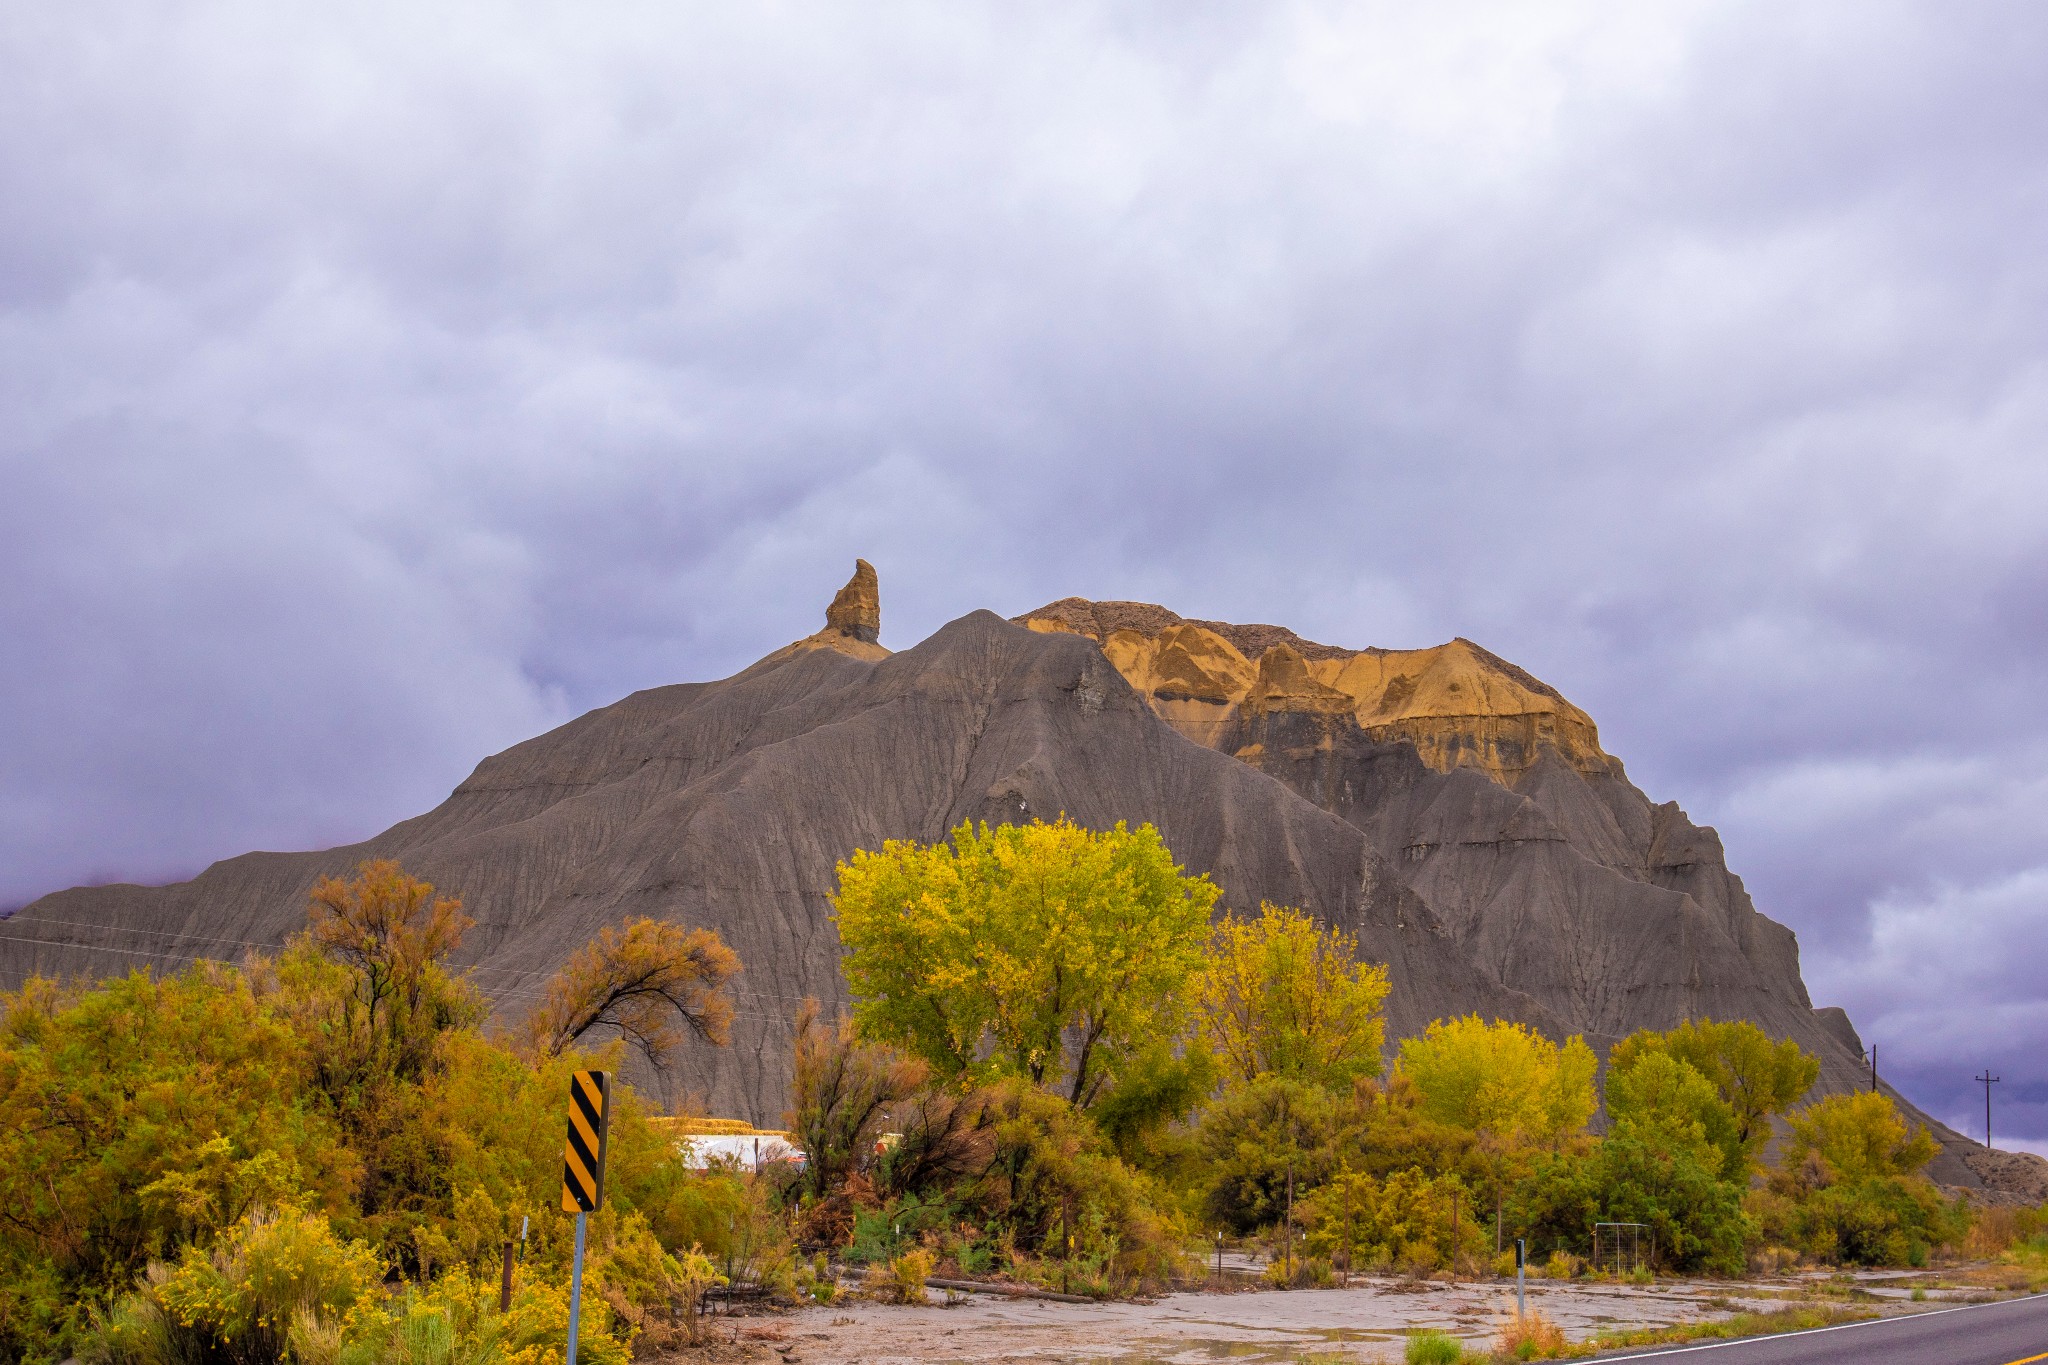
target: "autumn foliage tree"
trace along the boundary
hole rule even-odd
[[[448,963],[467,923],[459,902],[390,863],[371,863],[313,889],[306,929],[274,957],[251,953],[237,966],[201,961],[159,978],[146,970],[95,984],[35,981],[0,997],[0,1321],[0,1362],[56,1359],[255,1361],[277,1359],[275,1330],[309,1305],[323,1256],[363,1264],[370,1307],[326,1326],[355,1334],[317,1358],[382,1359],[391,1273],[427,1294],[495,1263],[503,1240],[532,1220],[521,1293],[548,1301],[566,1276],[569,1247],[559,1209],[563,1097],[569,1070],[591,1062],[573,1046],[555,1058],[517,1052],[481,1031],[486,1002]],[[717,1202],[737,1180],[682,1172],[631,1087],[621,1087],[612,1119],[607,1209],[593,1227],[593,1273],[607,1286],[605,1306],[586,1300],[592,1359],[624,1362],[627,1353],[602,1323],[658,1296],[666,1246],[730,1246],[732,1218]],[[517,1354],[508,1338],[491,1347],[472,1336],[460,1349]]]
[[[1400,1074],[1413,1088],[1420,1116],[1474,1134],[1493,1183],[1497,1224],[1501,1218],[1506,1186],[1540,1149],[1556,1150],[1584,1129],[1596,1109],[1595,1081],[1598,1065],[1592,1050],[1576,1035],[1558,1046],[1524,1024],[1469,1016],[1432,1022],[1422,1036],[1402,1041],[1398,1065]]]
[[[1610,1106],[1613,1078],[1627,1074],[1652,1055],[1665,1055],[1691,1069],[1711,1085],[1728,1111],[1729,1121],[1715,1141],[1725,1151],[1723,1169],[1727,1178],[1743,1183],[1771,1134],[1771,1119],[1801,1101],[1819,1077],[1819,1060],[1790,1039],[1775,1040],[1749,1021],[1687,1021],[1667,1032],[1641,1030],[1622,1040],[1610,1053]]]
[[[1506,1147],[1553,1145],[1584,1128],[1595,1110],[1596,1057],[1580,1037],[1573,1036],[1559,1046],[1521,1023],[1465,1017],[1432,1022],[1422,1037],[1407,1039],[1401,1044],[1399,1065],[1420,1096],[1420,1108],[1427,1117],[1481,1134]]]
[[[687,1032],[715,1046],[726,1043],[734,1007],[724,987],[739,970],[739,960],[714,931],[641,917],[618,930],[607,928],[571,958],[547,983],[541,1001],[527,1017],[525,1031],[529,1045],[543,1056],[556,1057],[595,1030],[614,1027],[658,1069],[666,1068]]]
[[[1085,1108],[1104,1095],[1125,1065],[1182,1031],[1187,987],[1200,966],[1202,944],[1218,889],[1204,877],[1185,875],[1152,826],[1090,830],[1063,819],[1015,826],[960,825],[945,842],[888,841],[880,851],[859,851],[841,865],[834,904],[858,1026],[868,1038],[898,1045],[929,1063],[941,1076],[1016,1074]]]
[[[1877,1178],[1918,1176],[1940,1149],[1925,1127],[1910,1125],[1888,1096],[1869,1091],[1827,1097],[1790,1116],[1781,1154],[1781,1165],[1793,1172],[1818,1167],[1818,1174],[1809,1177],[1819,1184],[1851,1183]]]
[[[1747,1180],[1734,1115],[1710,1081],[1688,1063],[1665,1052],[1647,1052],[1624,1068],[1610,1064],[1606,1093],[1613,1133],[1636,1137],[1660,1151],[1688,1155],[1711,1174],[1734,1180]]]
[[[438,895],[432,884],[408,875],[395,861],[377,860],[363,862],[352,879],[323,878],[312,888],[309,904],[309,939],[317,952],[349,969],[350,977],[340,998],[340,1028],[357,1046],[356,1065],[414,1079],[422,1073],[434,1038],[446,1027],[474,1021],[478,1007],[469,993],[456,987],[442,965],[472,923],[458,898]]]
[[[1948,1205],[1922,1172],[1940,1149],[1926,1129],[1909,1124],[1888,1096],[1869,1091],[1825,1097],[1787,1116],[1788,1130],[1765,1190],[1753,1200],[1770,1235],[1824,1259],[1867,1264],[1923,1264],[1934,1245],[1960,1238],[1968,1223],[1965,1204]]]
[[[1227,915],[1215,925],[1194,991],[1194,1010],[1202,1037],[1218,1057],[1229,1081],[1247,1085],[1264,1076],[1286,1077],[1345,1091],[1356,1077],[1379,1075],[1385,1028],[1381,1011],[1390,986],[1385,967],[1358,962],[1356,938],[1297,909],[1263,903],[1256,918]]]
[[[51,1345],[86,1329],[92,1308],[134,1280],[147,1261],[243,1216],[252,1206],[288,1197],[321,1208],[347,1208],[361,1165],[320,1105],[309,1105],[314,1042],[268,1012],[240,971],[202,962],[162,980],[142,969],[86,988],[33,979],[13,994],[0,994],[0,1257],[0,1360],[63,1358]]]

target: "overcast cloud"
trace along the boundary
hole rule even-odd
[[[977,606],[1013,613],[1065,594],[1157,600],[1190,615],[1283,622],[1330,643],[1420,646],[1463,633],[1524,664],[1590,710],[1640,786],[1716,825],[1763,910],[1799,930],[1815,1000],[1846,1005],[1911,1095],[1974,1131],[1976,1069],[2002,1070],[2001,1125],[2048,1150],[2048,461],[2048,10],[2032,4],[690,5],[601,5],[11,6],[0,21],[0,905],[85,879],[172,879],[230,853],[352,840],[435,804],[481,756],[640,686],[723,675],[812,628],[858,553],[881,570],[885,642],[900,648]]]

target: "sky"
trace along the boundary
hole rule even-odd
[[[438,803],[481,757],[639,687],[722,676],[812,629],[859,554],[881,571],[884,643],[901,648],[976,607],[1014,614],[1064,595],[1158,601],[1190,616],[1283,623],[1330,644],[1416,647],[1467,635],[1530,669],[1590,711],[1640,787],[1716,827],[1762,910],[1797,930],[1815,1003],[1845,1005],[1905,1092],[1968,1132],[1982,1128],[1981,1068],[1999,1073],[1997,1137],[2048,1146],[2048,7],[2019,3],[1039,4],[364,4],[319,9],[253,4],[10,6],[0,18],[0,907],[81,881],[181,879],[223,855],[350,842]]]

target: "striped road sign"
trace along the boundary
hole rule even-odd
[[[571,1078],[562,1198],[563,1211],[582,1214],[597,1211],[603,1203],[605,1164],[608,1140],[610,1090],[608,1074],[602,1070],[576,1071]]]

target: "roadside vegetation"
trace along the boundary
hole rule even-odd
[[[603,1365],[696,1342],[711,1306],[740,1297],[827,1301],[846,1291],[919,1302],[929,1281],[998,1279],[1055,1293],[1107,1298],[1199,1278],[1222,1243],[1258,1250],[1278,1285],[1328,1284],[1355,1273],[1510,1274],[1519,1237],[1536,1276],[1717,1274],[1803,1265],[1922,1266],[1949,1252],[2000,1260],[2017,1283],[2048,1280],[2048,1232],[2036,1210],[1971,1211],[1924,1178],[1934,1144],[1874,1093],[1809,1099],[1818,1061],[1744,1022],[1693,1021],[1624,1039],[1606,1059],[1604,1132],[1596,1134],[1598,1058],[1581,1038],[1549,1039],[1513,1019],[1447,1018],[1389,1050],[1382,1012],[1390,981],[1341,929],[1284,905],[1215,916],[1221,889],[1182,870],[1151,827],[1090,830],[1064,822],[960,827],[936,845],[894,841],[842,864],[835,909],[854,1006],[842,1015],[808,1002],[796,1018],[789,1128],[807,1160],[760,1173],[685,1167],[643,1096],[624,1086],[615,1104],[606,1208],[591,1220],[581,1354]],[[532,996],[526,1014],[489,1024],[483,992],[447,965],[470,924],[460,903],[386,862],[315,888],[306,930],[278,955],[67,985],[38,980],[0,999],[0,1363],[80,1358],[89,1365],[346,1365],[373,1361],[545,1365],[563,1355],[571,1220],[559,1213],[563,1097],[578,1066],[675,1068],[686,1041],[725,1042],[739,962],[712,932],[642,920],[605,931]],[[1518,1359],[1575,1353],[1548,1324],[1528,1320],[1499,1349]],[[498,1275],[508,1239],[518,1258],[511,1307],[500,1311]]]

